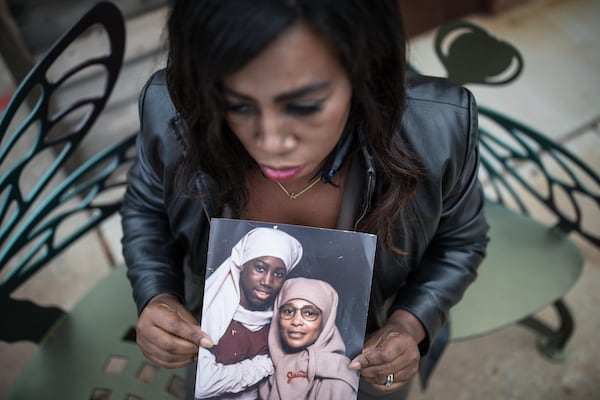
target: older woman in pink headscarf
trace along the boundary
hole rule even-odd
[[[299,262],[303,253],[302,245],[293,237],[278,229],[272,228],[256,228],[247,233],[233,248],[229,257],[206,279],[201,327],[208,334],[215,345],[209,349],[199,347],[195,399],[213,398],[224,399],[256,399],[257,393],[256,383],[273,373],[273,365],[267,353],[267,343],[268,329],[273,313],[273,303],[287,275]]]
[[[325,281],[303,278],[293,278],[285,282],[275,302],[275,311],[269,331],[269,350],[276,371],[259,389],[260,398],[267,400],[319,400],[356,399],[359,379],[357,372],[348,368],[350,360],[345,354],[345,346],[336,324],[338,296],[334,288]]]

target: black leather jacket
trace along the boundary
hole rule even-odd
[[[482,193],[477,177],[478,156],[476,104],[470,92],[441,80],[414,76],[408,79],[406,108],[400,133],[425,166],[425,175],[419,185],[415,199],[405,217],[406,231],[395,230],[394,242],[407,255],[394,254],[381,239],[377,249],[372,303],[377,304],[370,311],[370,320],[382,320],[390,310],[401,308],[413,313],[425,327],[427,338],[421,345],[421,352],[425,354],[447,318],[450,307],[460,300],[464,291],[473,280],[486,248],[488,227],[484,218]],[[210,180],[203,176],[195,178],[196,188],[208,196],[202,198],[180,196],[174,188],[175,173],[187,144],[166,87],[164,72],[160,71],[150,79],[140,95],[141,128],[137,144],[137,161],[130,171],[122,213],[124,254],[136,304],[140,312],[151,298],[161,293],[172,293],[187,301],[191,310],[201,310],[198,288],[202,286],[205,269],[210,217],[222,216],[223,209],[210,198]],[[351,228],[366,214],[381,188],[377,170],[365,149],[353,157],[350,182],[345,192],[339,227]],[[196,286],[186,294],[184,281]]]

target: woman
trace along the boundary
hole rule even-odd
[[[300,261],[303,251],[301,244],[294,238],[281,230],[269,228],[255,228],[242,237],[232,249],[231,254],[206,280],[202,316],[202,324],[204,331],[215,345],[209,349],[201,347],[198,354],[195,397],[200,399],[218,396],[222,399],[256,399],[256,384],[273,373],[273,366],[267,351],[267,341],[268,329],[273,313],[273,303],[288,274]],[[236,378],[244,375],[243,382]]]
[[[274,314],[269,333],[269,350],[276,372],[260,387],[260,398],[270,400],[307,399],[313,400],[355,399],[358,386],[358,374],[348,368],[350,360],[345,354],[345,346],[336,324],[338,296],[334,288],[325,281],[305,278],[294,278],[285,282],[275,302],[275,308],[279,312]]]
[[[140,95],[141,128],[137,148],[137,160],[130,172],[122,211],[124,255],[138,310],[137,341],[144,354],[163,367],[179,367],[193,364],[199,346],[209,348],[213,343],[197,322],[202,307],[198,293],[203,284],[210,217],[223,217],[370,232],[379,235],[365,343],[362,352],[349,364],[361,374],[359,398],[402,399],[419,367],[429,367],[439,348],[436,338],[445,338],[447,314],[473,280],[485,253],[488,227],[484,218],[482,192],[478,181],[477,110],[471,93],[441,80],[405,74],[404,42],[396,0],[174,0],[168,24],[169,46],[167,69],[152,76]],[[160,304],[168,304],[175,313]]]

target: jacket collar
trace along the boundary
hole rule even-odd
[[[373,158],[366,146],[362,146],[360,150],[349,157],[350,165],[342,204],[338,220],[337,229],[350,230],[356,230],[358,225],[364,218],[370,208],[375,188],[376,178]]]

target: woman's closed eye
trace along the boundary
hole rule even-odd
[[[229,112],[239,114],[249,114],[254,112],[255,108],[253,104],[242,102],[226,102],[225,104],[225,108],[226,112]]]
[[[283,112],[289,115],[298,117],[310,116],[322,111],[325,100],[320,100],[318,101],[314,101],[290,102],[283,105]],[[241,115],[252,115],[260,112],[256,105],[248,102],[235,102],[229,101],[225,103],[225,112]]]
[[[324,101],[325,100],[321,100],[316,102],[297,102],[289,103],[285,105],[285,111],[289,114],[297,116],[308,116],[316,113],[322,110]]]

